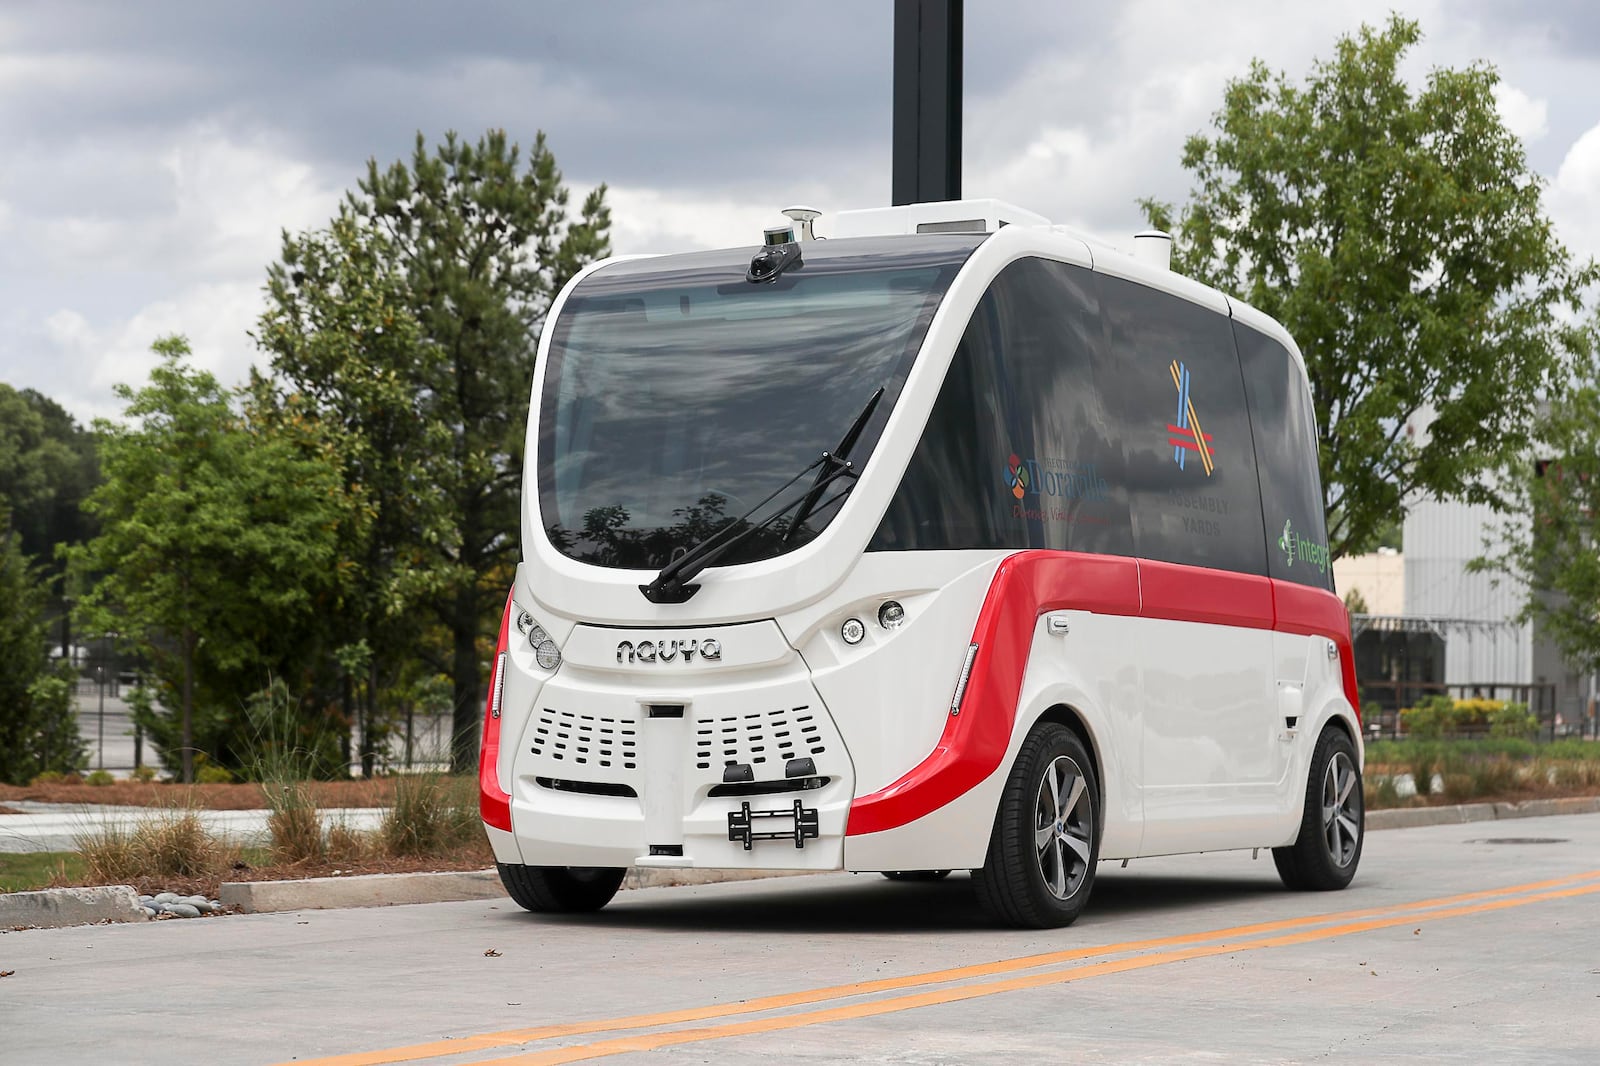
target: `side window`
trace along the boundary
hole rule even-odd
[[[1097,275],[1109,371],[1101,375],[1110,421],[1105,469],[1127,487],[1136,554],[1149,559],[1257,574],[1266,574],[1265,541],[1256,466],[1242,378],[1229,318],[1176,296],[1106,275]]]
[[[1271,577],[1332,590],[1332,578],[1317,457],[1317,442],[1311,399],[1303,377],[1287,349],[1275,339],[1235,321],[1234,332],[1245,380],[1259,469],[1262,503],[1268,540],[1268,572]]]
[[[1100,327],[1092,274],[1084,268],[1029,258],[1010,265],[996,278],[974,313],[952,361],[925,430],[869,550],[1030,547],[1132,555],[1126,491],[1105,464],[1109,420],[1099,376]]]

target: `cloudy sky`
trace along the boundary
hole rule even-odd
[[[0,5],[0,381],[45,392],[81,418],[117,414],[112,384],[144,382],[152,340],[175,331],[190,336],[198,362],[233,384],[257,358],[247,333],[262,307],[261,285],[281,232],[322,226],[372,156],[385,163],[408,154],[415,135],[502,127],[524,144],[543,129],[574,193],[608,182],[618,253],[749,244],[781,205],[801,201],[832,210],[889,203],[892,0],[817,0],[804,4],[541,0],[215,2],[211,0],[5,0]],[[1255,58],[1298,77],[1344,33],[1397,9],[1421,22],[1427,37],[1407,73],[1487,61],[1502,75],[1501,110],[1546,181],[1546,207],[1565,243],[1583,255],[1600,255],[1600,5],[1587,0],[1210,0],[1122,0],[967,0],[963,187],[968,196],[995,196],[1114,239],[1141,227],[1136,196],[1183,200],[1189,181],[1177,162],[1184,137],[1205,128],[1226,83]]]

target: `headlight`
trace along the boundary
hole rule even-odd
[[[538,624],[530,613],[514,604],[513,609],[517,631],[525,637],[533,653],[535,661],[540,668],[552,671],[558,668],[562,661],[560,649],[544,628]]]

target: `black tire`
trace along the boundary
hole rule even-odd
[[[605,906],[617,892],[627,871],[623,868],[540,867],[500,863],[498,867],[499,876],[508,893],[517,904],[528,911],[544,913],[596,911]]]
[[[980,904],[998,921],[1020,928],[1066,927],[1083,911],[1092,890],[1100,843],[1099,796],[1093,765],[1080,738],[1065,726],[1047,721],[1037,726],[1024,741],[1001,796],[985,865],[973,875]],[[1040,846],[1039,834],[1049,834]]]
[[[941,880],[949,876],[952,870],[907,870],[903,871],[883,871],[883,876],[891,881],[906,882],[931,882]]]
[[[1310,765],[1299,834],[1294,845],[1272,849],[1273,861],[1285,886],[1293,890],[1329,891],[1346,888],[1357,870],[1364,841],[1364,804],[1361,773],[1352,740],[1339,726],[1329,725],[1319,737]]]

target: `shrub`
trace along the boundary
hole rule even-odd
[[[440,774],[430,773],[397,777],[394,804],[385,814],[378,832],[380,847],[388,857],[408,857],[453,851],[479,843],[483,838],[474,782],[465,778],[450,778]]]
[[[1530,713],[1526,704],[1513,702],[1503,704],[1489,713],[1490,735],[1497,738],[1529,738],[1538,733],[1539,723],[1537,717]]]
[[[37,786],[55,784],[82,784],[84,779],[81,774],[74,771],[57,771],[53,770],[43,772],[36,775],[31,779],[31,784]]]
[[[317,807],[308,785],[302,781],[285,781],[270,785],[263,785],[263,792],[269,808],[268,823],[270,847],[274,862],[284,864],[322,861],[327,855],[327,848]]]
[[[99,787],[110,786],[115,780],[111,773],[103,769],[97,769],[88,774],[85,780],[88,785]]]
[[[132,772],[132,776],[134,780],[143,783],[148,783],[154,781],[157,776],[157,771],[154,767],[146,766],[138,766]]]
[[[1486,735],[1501,740],[1523,740],[1533,737],[1538,732],[1538,721],[1524,704],[1481,698],[1455,700],[1443,694],[1424,698],[1416,706],[1401,710],[1401,720],[1409,736],[1421,739],[1438,739],[1466,734]]]
[[[88,878],[99,883],[137,883],[154,879],[214,880],[221,877],[238,858],[238,846],[210,833],[194,810],[173,810],[132,823],[107,822],[77,834],[74,842],[84,859]]]
[[[336,819],[327,827],[326,836],[325,854],[327,861],[335,863],[356,863],[368,858],[373,850],[369,836],[355,829],[344,821]]]
[[[1413,707],[1402,709],[1400,717],[1407,735],[1421,739],[1439,739],[1452,731],[1454,715],[1454,702],[1449,696],[1428,696]],[[1418,791],[1427,791],[1420,786]]]
[[[224,767],[213,765],[207,765],[199,768],[196,773],[196,781],[201,784],[221,784],[232,783],[235,779],[233,773]]]

